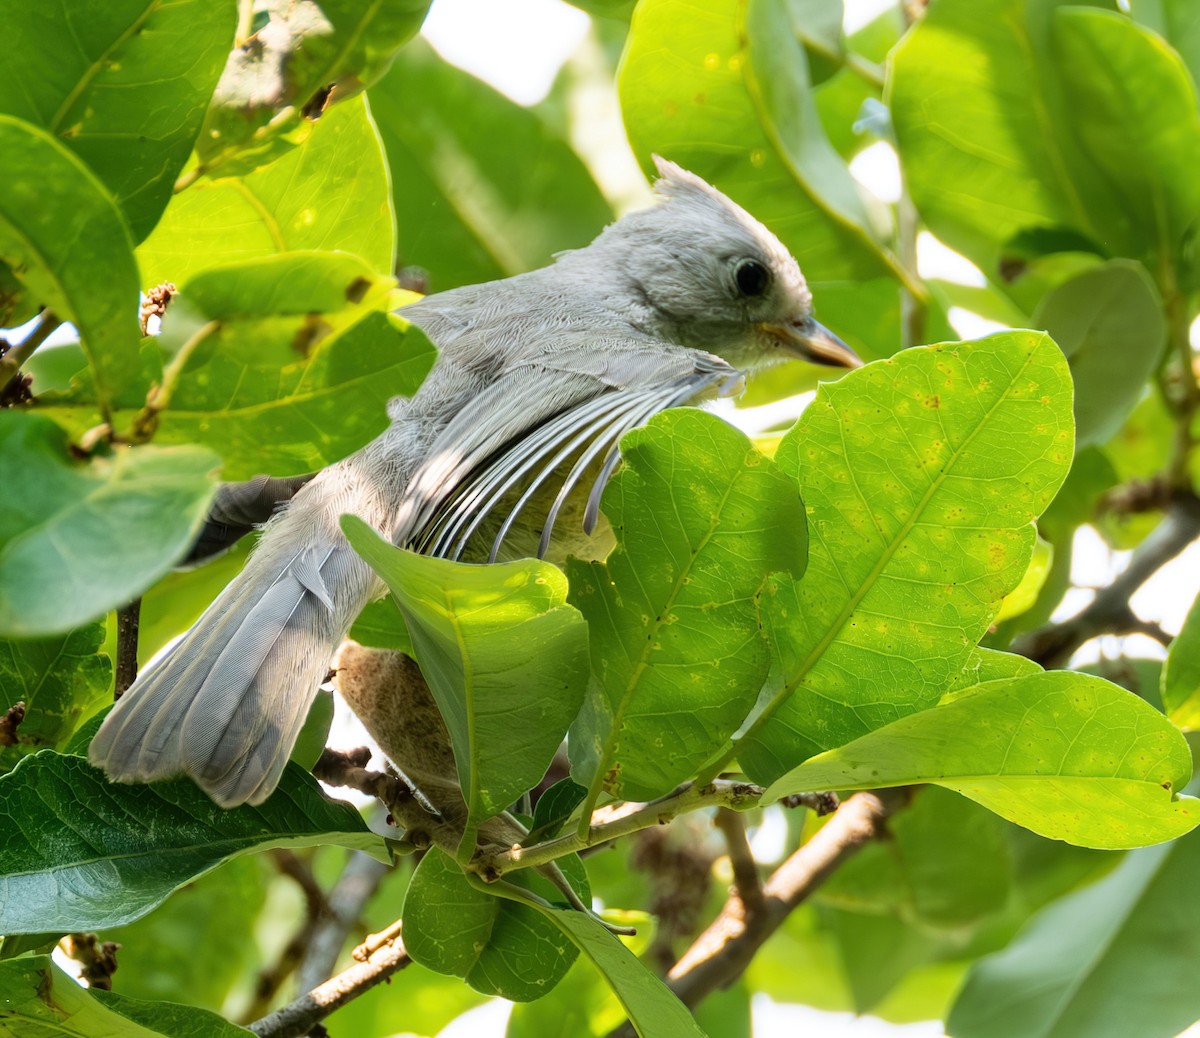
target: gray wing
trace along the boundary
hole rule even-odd
[[[644,423],[659,411],[704,397],[738,390],[743,374],[716,357],[655,342],[632,339],[594,345],[589,350],[558,350],[521,365],[506,374],[443,431],[410,484],[405,504],[411,509],[397,527],[395,539],[426,554],[457,559],[482,523],[504,503],[507,511],[490,548],[489,561],[494,561],[514,522],[538,492],[554,478],[562,480],[550,506],[541,533],[538,556],[545,554],[562,507],[590,471],[600,465],[588,491],[583,530],[590,534],[597,521],[602,491],[619,461],[618,443],[625,432]]]

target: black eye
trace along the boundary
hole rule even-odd
[[[744,260],[736,267],[735,276],[737,286],[742,295],[749,297],[759,297],[766,291],[770,278],[767,268],[756,260]]]

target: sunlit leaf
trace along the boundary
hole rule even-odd
[[[974,692],[901,719],[799,765],[767,788],[766,800],[804,789],[858,789],[931,782],[959,792],[1012,821],[1048,837],[1090,847],[1120,849],[1173,839],[1200,824],[1200,801],[1177,793],[1190,778],[1191,756],[1183,736],[1156,710],[1132,694],[1100,678],[1071,672],[1056,671],[990,682]]]

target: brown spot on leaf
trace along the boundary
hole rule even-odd
[[[355,304],[359,303],[363,298],[371,286],[370,280],[363,277],[358,277],[349,284],[345,291],[345,295],[348,301]]]
[[[312,313],[307,315],[293,338],[292,347],[295,352],[304,357],[308,357],[311,351],[316,344],[334,329],[320,314]]]

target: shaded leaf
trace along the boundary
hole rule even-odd
[[[578,951],[559,929],[528,905],[511,902],[471,884],[449,856],[435,848],[421,860],[410,885],[403,910],[405,947],[414,960],[435,971],[462,977],[477,990],[521,1002],[535,1000],[553,989],[574,962]],[[561,897],[552,885],[536,873],[523,872],[515,879],[542,897]],[[577,860],[560,859],[559,863],[587,900],[586,874]]]
[[[1036,1038],[1126,1038],[1133,1033],[1146,1038],[1173,1038],[1200,1017],[1200,993],[1192,982],[1195,963],[1200,956],[1200,892],[1194,880],[1200,864],[1200,837],[1194,834],[1173,843],[1133,852],[1108,876],[1045,907],[1006,949],[975,964],[947,1020],[947,1030],[958,1038],[1006,1038],[1014,1034]]]
[[[460,784],[470,814],[462,848],[474,848],[474,828],[503,810],[542,778],[580,705],[587,673],[587,629],[577,609],[566,604],[567,582],[557,567],[535,560],[481,566],[425,557],[391,546],[360,519],[344,515],[341,525],[351,544],[388,585],[404,617],[417,659],[449,730]]]
[[[232,856],[275,846],[305,846],[332,843],[366,851],[385,861],[389,858],[382,839],[369,831],[358,812],[347,803],[326,798],[315,779],[294,764],[289,764],[277,791],[259,807],[219,808],[191,781],[177,780],[146,785],[114,785],[82,758],[45,751],[24,758],[12,772],[0,779],[0,820],[9,835],[0,851],[0,931],[5,933],[70,932],[121,925],[145,915],[181,885],[208,872]]]
[[[328,110],[317,123],[304,143],[271,163],[242,177],[224,177],[198,182],[174,196],[154,232],[137,250],[145,284],[170,281],[183,288],[199,271],[281,252],[309,249],[349,251],[361,257],[375,273],[390,277],[393,270],[395,222],[383,149],[363,96]]]
[[[797,488],[737,430],[699,410],[677,409],[660,415],[622,439],[623,467],[604,492],[603,505],[619,544],[605,562],[569,562],[570,599],[588,619],[593,679],[584,709],[570,733],[572,765],[581,783],[589,783],[593,802],[601,786],[626,799],[642,800],[665,794],[694,771],[734,731],[752,705],[768,670],[768,652],[760,631],[756,595],[766,575],[779,570],[803,572],[806,544],[806,521]]]
[[[1072,672],[1056,671],[990,682],[972,693],[909,716],[801,764],[767,788],[764,801],[804,789],[859,789],[930,782],[955,790],[1014,822],[1047,837],[1089,847],[1120,849],[1173,839],[1200,824],[1200,807],[1195,799],[1176,794],[1190,778],[1191,756],[1184,738],[1154,709],[1139,698],[1102,679]]]
[[[207,509],[218,459],[208,451],[195,446],[118,448],[112,456],[81,464],[72,460],[65,433],[44,416],[7,412],[0,414],[0,453],[9,464],[4,507],[0,509],[0,631],[22,637],[58,633],[74,628],[136,597],[185,554]]]
[[[112,666],[108,656],[98,652],[105,633],[103,624],[93,624],[56,637],[0,642],[0,714],[18,701],[25,702],[26,714],[17,730],[17,743],[0,747],[0,770],[10,770],[24,754],[46,748],[61,749],[82,720],[101,708],[111,697]]]
[[[230,1023],[213,1013],[174,1004],[150,1002],[125,997],[109,992],[85,989],[52,963],[49,955],[0,962],[0,988],[4,993],[4,1022],[0,1022],[0,1034],[14,1038],[95,1038],[100,1035],[119,1035],[123,1038],[245,1038],[252,1033]]]
[[[178,0],[169,4],[148,0],[116,0],[83,8],[66,0],[32,4],[16,0],[0,1],[0,24],[6,25],[7,79],[14,85],[0,96],[0,110],[44,128],[85,162],[119,202],[136,241],[148,235],[168,202],[174,181],[190,152],[231,45],[238,16],[235,0]],[[43,56],[53,53],[56,59],[48,64]]]
[[[933,703],[950,687],[990,625],[1004,597],[1018,585],[1028,566],[1036,537],[1032,520],[1048,505],[1069,469],[1072,452],[1071,387],[1065,359],[1047,335],[1011,331],[967,344],[914,348],[824,387],[778,448],[777,463],[804,489],[811,535],[809,568],[802,581],[774,577],[763,594],[763,617],[779,663],[779,676],[738,746],[738,761],[756,781],[770,781],[811,753],[840,744]]]
[[[1182,262],[1200,222],[1200,184],[1193,173],[1200,163],[1200,110],[1196,86],[1179,56],[1159,38],[1117,12],[1068,7],[1054,12],[1051,49],[1071,118],[1069,124],[1087,160],[1119,196],[1119,214],[1105,214],[1108,224],[1132,223],[1136,247],[1155,253],[1161,263]]]
[[[1069,0],[940,0],[905,36],[891,57],[890,105],[906,184],[924,220],[937,237],[972,260],[988,274],[995,274],[1005,244],[1023,233],[1042,228],[1071,228],[1099,249],[1097,242],[1118,253],[1133,246],[1137,233],[1109,187],[1076,145],[1068,127],[1074,117],[1061,96],[1050,46],[1050,23],[1056,10]]]
[[[12,268],[28,297],[28,303],[11,302],[5,307],[35,304],[51,308],[61,320],[70,320],[79,331],[102,411],[106,412],[112,396],[138,378],[138,272],[127,227],[110,194],[80,159],[45,131],[12,116],[0,115],[0,230],[0,261]]]
[[[504,277],[546,265],[552,253],[587,244],[613,216],[583,163],[566,142],[536,111],[519,106],[471,75],[440,59],[424,41],[416,40],[370,92],[372,111],[387,151],[398,223],[399,264],[427,270],[431,292]]]

